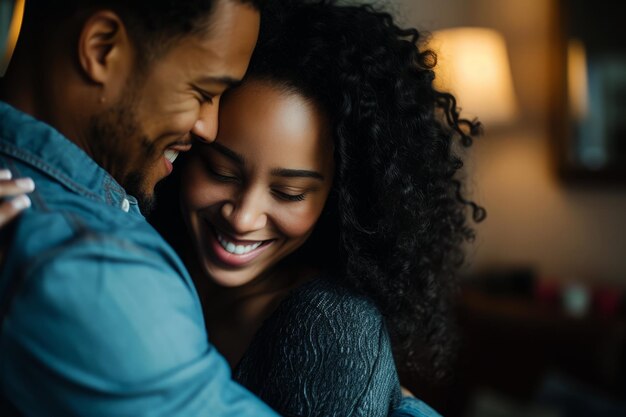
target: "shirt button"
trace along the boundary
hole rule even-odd
[[[122,202],[122,206],[121,207],[124,212],[128,212],[130,208],[130,204],[128,199],[124,198]]]

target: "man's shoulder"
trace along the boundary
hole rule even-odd
[[[169,249],[154,242],[159,237],[150,234],[138,223],[133,230],[113,223],[108,230],[91,226],[83,217],[77,220],[86,223],[76,226],[73,212],[32,210],[16,225],[14,239],[0,278],[2,300],[7,302],[3,338],[30,351],[45,350],[47,365],[84,369],[121,384],[131,384],[173,366],[182,358],[191,359],[207,346],[199,301],[192,283],[179,260]]]
[[[13,228],[5,261],[0,272],[0,292],[5,299],[10,288],[18,287],[17,291],[23,293],[26,287],[31,294],[38,294],[41,300],[62,306],[70,301],[66,297],[73,297],[76,309],[89,310],[92,306],[89,299],[93,297],[101,303],[117,304],[117,309],[124,303],[134,304],[132,297],[146,297],[143,302],[147,305],[157,298],[164,306],[178,297],[196,305],[197,298],[193,284],[178,256],[145,220],[137,218],[125,222],[105,221],[89,218],[97,216],[75,211],[71,207],[57,210],[32,209],[23,214]]]
[[[26,241],[33,241],[28,237],[37,235],[37,229],[43,229],[46,236],[38,236],[42,243],[55,242],[58,236],[81,234],[88,230],[93,233],[111,236],[118,235],[127,236],[127,240],[132,240],[146,233],[156,235],[140,213],[135,199],[127,195],[123,188],[105,171],[100,167],[81,149],[48,127],[44,129],[37,125],[47,136],[37,142],[26,140],[29,135],[21,134],[12,141],[0,136],[0,167],[10,169],[15,177],[31,177],[35,183],[35,190],[29,194],[33,206],[23,214],[20,221],[29,231]]]
[[[108,263],[135,259],[142,263],[167,264],[182,272],[182,265],[173,251],[153,228],[142,218],[129,215],[123,216],[112,213],[106,208],[90,212],[68,205],[43,209],[35,207],[24,213],[11,231],[7,268],[33,267],[50,262],[90,257],[96,264],[104,266]]]
[[[145,317],[148,322],[155,312],[168,310],[168,306],[181,303],[191,310],[199,310],[199,304],[193,284],[180,259],[143,217],[94,202],[93,210],[85,199],[68,192],[57,202],[50,202],[44,190],[33,198],[33,207],[22,215],[8,233],[9,245],[0,275],[0,294],[4,300],[17,300],[24,305],[48,306],[61,312],[90,315],[95,303],[104,309],[111,307],[141,320]],[[141,300],[145,308],[137,309],[137,300]]]

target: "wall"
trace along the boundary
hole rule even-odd
[[[478,238],[471,252],[471,271],[495,266],[526,265],[533,266],[541,276],[562,280],[588,280],[626,283],[626,187],[618,189],[564,186],[554,175],[549,148],[551,137],[549,122],[550,96],[550,48],[551,14],[554,0],[398,0],[388,0],[388,4],[405,24],[428,30],[464,25],[492,27],[502,32],[508,44],[512,70],[520,111],[519,119],[510,125],[491,129],[487,126],[486,133],[471,151],[469,163],[472,179],[470,184],[474,197],[488,209],[488,219],[478,227]]]

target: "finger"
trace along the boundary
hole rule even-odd
[[[9,180],[12,178],[12,174],[10,170],[6,169],[1,169],[0,172],[0,180]]]
[[[19,178],[21,179],[9,180],[4,180],[0,181],[0,197],[15,196],[21,194],[28,193],[33,191],[35,187],[34,181],[30,178]]]
[[[415,397],[413,393],[405,387],[401,385],[401,390],[403,397]]]
[[[17,196],[10,201],[6,201],[0,204],[0,228],[4,226],[16,217],[20,213],[27,208],[31,206],[31,201],[29,197],[23,194]]]

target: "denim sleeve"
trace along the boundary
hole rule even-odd
[[[56,253],[44,253],[28,266],[21,269],[22,286],[13,300],[10,311],[4,321],[0,348],[3,353],[0,373],[4,394],[25,416],[165,416],[169,417],[188,416],[276,416],[274,412],[246,390],[232,381],[228,365],[207,339],[199,303],[193,286],[158,256],[120,245],[112,239],[92,238],[76,242]]]
[[[441,417],[441,415],[434,410],[424,402],[414,397],[404,396],[399,406],[391,413],[390,417]]]

